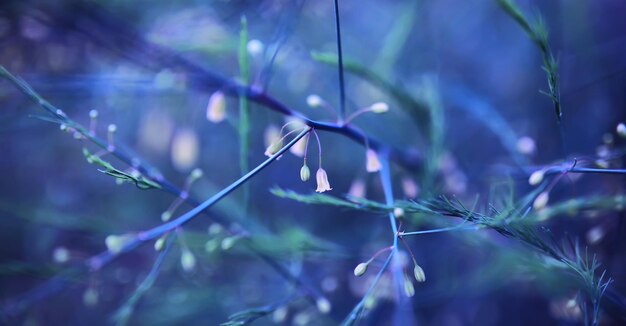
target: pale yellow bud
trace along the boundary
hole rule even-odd
[[[276,308],[272,314],[272,318],[275,323],[279,324],[283,324],[289,312],[287,307],[283,306]]]
[[[83,303],[87,306],[95,306],[98,302],[98,298],[99,296],[97,290],[89,286],[83,294]]]
[[[314,94],[307,96],[306,100],[307,104],[308,105],[313,108],[316,108],[321,106],[324,104],[324,100],[319,96],[315,94]]]
[[[397,207],[395,209],[394,207],[393,213],[396,218],[400,219],[404,218],[405,214],[405,213],[404,209]]]
[[[373,104],[370,106],[371,111],[378,114],[387,112],[389,110],[389,106],[386,103],[382,102],[378,102]]]
[[[220,241],[217,239],[209,239],[205,244],[205,250],[210,253],[210,252],[214,252],[216,250],[220,247]]]
[[[133,234],[126,234],[122,235],[110,235],[105,238],[105,244],[109,252],[113,254],[117,254],[123,250],[125,246],[135,240],[136,236]]]
[[[191,251],[187,249],[183,249],[181,255],[181,265],[184,271],[189,272],[195,269],[196,263],[196,259],[192,252]]]
[[[368,263],[361,263],[357,265],[354,270],[354,275],[358,277],[364,275],[366,272],[368,268]]]
[[[161,216],[162,221],[165,222],[169,221],[172,216],[172,212],[170,211],[166,211],[162,213]]]
[[[619,136],[623,138],[626,138],[626,125],[623,123],[619,123],[616,128],[616,131]]]
[[[264,45],[261,41],[256,39],[253,39],[247,42],[247,49],[248,53],[252,56],[256,56],[262,53],[264,49]]]
[[[239,236],[230,236],[232,237],[227,237],[222,240],[221,245],[222,250],[224,250],[226,251],[232,248],[236,243],[239,239]]]
[[[547,191],[543,191],[545,192],[540,193],[534,201],[533,204],[533,208],[538,211],[544,209],[546,206],[549,200],[549,194]]]
[[[65,263],[70,260],[70,254],[69,250],[64,247],[58,247],[54,249],[53,254],[53,261],[60,264]]]
[[[213,223],[209,226],[208,231],[208,233],[211,235],[217,235],[221,233],[224,229],[221,224]]]
[[[381,164],[377,154],[374,150],[370,149],[369,148],[366,152],[366,168],[367,172],[376,172],[380,170],[381,168]]]
[[[528,183],[533,186],[535,186],[539,184],[543,181],[545,173],[545,171],[543,170],[537,170],[531,174],[528,180]]]
[[[265,147],[269,147],[272,144],[278,141],[281,137],[280,130],[277,126],[272,124],[267,127],[264,132],[264,143]]]
[[[319,312],[323,314],[328,314],[331,310],[332,307],[330,301],[323,297],[321,297],[316,300],[316,305]]]
[[[226,115],[226,102],[224,94],[220,90],[211,95],[209,102],[207,106],[206,114],[207,120],[214,123],[218,123],[224,120]]]
[[[607,160],[599,159],[594,161],[595,165],[599,167],[600,168],[606,169],[610,167],[609,162]]]
[[[177,170],[182,171],[187,171],[193,167],[196,163],[198,158],[200,145],[196,132],[189,128],[183,128],[176,132],[172,141],[171,154],[172,163]]]
[[[425,274],[421,266],[420,266],[416,264],[414,268],[414,276],[418,283],[419,282],[425,282],[426,278]]]
[[[415,289],[412,282],[409,278],[405,276],[404,279],[404,283],[403,281],[405,295],[408,297],[413,297],[415,294]]]
[[[276,142],[267,147],[267,148],[264,154],[265,155],[269,157],[273,156],[274,155],[282,149],[283,145],[283,140],[281,139]]]
[[[300,171],[300,177],[303,182],[305,182],[309,180],[310,176],[310,171],[309,167],[305,163],[302,167]]]
[[[519,138],[516,144],[517,150],[522,154],[528,155],[533,154],[536,150],[536,146],[535,141],[531,138],[526,136]]]
[[[203,176],[203,172],[200,168],[196,168],[191,172],[190,177],[191,181],[194,181],[201,178]]]
[[[166,236],[162,236],[155,241],[154,246],[155,251],[159,252],[163,250],[164,248],[167,237]]]

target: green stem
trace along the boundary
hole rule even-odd
[[[240,170],[242,176],[249,170],[248,158],[249,154],[249,135],[250,131],[249,118],[249,105],[248,100],[244,93],[239,95],[239,124],[238,129],[240,145],[239,150],[240,164]],[[241,25],[239,49],[239,57],[240,77],[243,84],[247,86],[249,82],[249,70],[247,48],[248,39],[247,20],[245,16],[241,16]],[[247,214],[249,203],[250,189],[248,185],[243,185],[243,208],[244,214]]]

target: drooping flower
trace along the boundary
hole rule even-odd
[[[362,179],[358,178],[353,181],[351,185],[348,193],[351,197],[360,198],[365,198],[366,194],[366,187],[365,183]]]
[[[367,149],[366,154],[366,168],[367,172],[376,172],[380,170],[381,168],[381,164],[377,154],[374,150],[370,149]]]
[[[321,168],[319,168],[316,173],[317,187],[316,192],[317,192],[321,193],[326,191],[333,190],[332,189],[329,183],[327,174],[325,170]]]
[[[264,155],[268,157],[271,157],[277,153],[282,149],[284,143],[282,139],[279,139],[278,141],[274,143],[267,147],[265,152]]]
[[[192,128],[183,128],[176,132],[173,138],[171,148],[171,156],[172,162],[175,168],[180,171],[189,171],[196,163],[199,155],[200,143],[197,134]]]
[[[220,91],[216,91],[216,92],[212,94],[207,105],[206,116],[209,121],[214,123],[218,123],[224,120],[226,115],[226,102],[224,94]]]
[[[416,198],[419,193],[420,190],[418,185],[417,184],[412,178],[408,177],[404,177],[401,182],[402,188],[403,191],[405,196],[410,199]]]
[[[298,157],[303,157],[305,156],[306,144],[306,140],[307,139],[303,138],[301,139],[289,149],[291,153]]]

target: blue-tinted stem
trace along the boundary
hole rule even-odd
[[[188,222],[200,213],[220,200],[245,183],[283,154],[310,131],[310,128],[306,128],[275,154],[267,159],[262,163],[246,174],[213,196],[183,215],[169,222],[149,230],[139,233],[138,238],[142,241],[153,239],[162,235]]]
[[[340,16],[339,11],[338,0],[334,0],[335,17],[336,25],[337,53],[338,51],[338,71],[339,75],[340,95],[340,101],[339,122],[342,123],[344,119],[345,115],[345,91],[344,72],[342,50],[341,34],[340,25]]]

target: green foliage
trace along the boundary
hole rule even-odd
[[[90,153],[88,149],[83,148],[83,153],[88,163],[98,165],[104,169],[97,170],[105,174],[113,177],[122,182],[127,182],[135,184],[137,188],[144,190],[151,189],[160,189],[161,187],[159,184],[146,178],[142,174],[136,175],[128,173],[122,171],[113,167],[109,162],[105,161],[98,156]]]
[[[497,0],[498,3],[508,15],[512,17],[538,47],[541,51],[543,62],[543,69],[546,73],[549,88],[547,92],[541,90],[541,93],[549,97],[553,101],[556,115],[559,122],[563,116],[561,104],[558,66],[558,62],[553,55],[548,42],[548,30],[540,17],[535,23],[528,22],[530,21],[522,12],[513,0]]]
[[[308,195],[299,194],[291,190],[284,190],[278,187],[274,187],[269,191],[277,197],[290,199],[307,204],[314,204],[327,205],[353,209],[360,210],[368,210],[374,212],[381,212],[390,211],[391,208],[383,204],[360,198],[350,198],[350,201],[338,198],[325,194],[321,194],[315,193]]]

